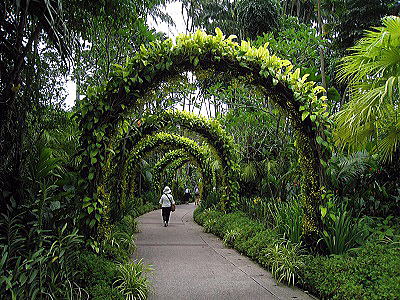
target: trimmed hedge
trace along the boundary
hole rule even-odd
[[[362,247],[342,255],[328,256],[308,256],[305,261],[305,266],[301,271],[300,276],[302,286],[308,289],[313,293],[325,299],[400,299],[400,246],[392,244],[383,244],[368,242]]]
[[[262,224],[249,218],[243,212],[237,212],[229,214],[225,214],[222,212],[209,210],[201,211],[199,208],[194,211],[194,218],[197,223],[204,226],[206,232],[210,232],[224,239],[225,244],[232,246],[240,252],[256,261],[264,267],[271,271],[274,277],[279,281],[283,281],[292,284],[296,283],[298,270],[302,263],[302,256],[298,245],[285,240],[275,231],[267,228]]]
[[[118,290],[113,287],[114,282],[118,276],[117,264],[100,255],[97,255],[89,251],[83,251],[77,260],[76,269],[79,270],[77,280],[80,286],[84,287],[91,299],[124,299],[122,294],[120,294]]]
[[[304,255],[300,251],[296,251],[296,245],[289,242],[285,243],[276,231],[266,228],[260,223],[249,218],[243,213],[224,214],[223,212],[208,210],[203,211],[199,208],[194,211],[194,220],[204,227],[206,232],[210,232],[224,239],[224,242],[256,261],[266,268],[272,271],[275,278],[282,279],[281,274],[274,272],[274,264],[277,264],[288,272],[293,272],[299,286],[311,292],[322,299],[400,299],[400,245],[395,243],[387,244],[368,242],[360,248],[352,250],[343,255],[320,256]],[[289,281],[283,277],[283,281]]]

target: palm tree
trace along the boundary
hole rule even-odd
[[[262,35],[262,33],[271,31],[279,26],[279,19],[281,15],[281,7],[279,1],[275,0],[225,0],[219,1],[211,0],[199,0],[193,1],[183,0],[183,5],[186,9],[188,15],[187,26],[188,31],[192,31],[196,28],[202,28],[209,32],[213,32],[217,26],[227,35],[237,35],[239,39],[254,38],[258,35]],[[191,19],[191,25],[188,24]]]
[[[379,154],[380,158],[385,161],[390,160],[397,149],[397,145],[400,140],[399,96],[400,84],[400,18],[392,16],[382,19],[383,27],[378,27],[366,32],[365,37],[358,41],[355,46],[349,49],[352,53],[342,59],[342,63],[338,73],[340,80],[349,82],[349,92],[350,100],[345,106],[343,110],[336,114],[337,128],[335,137],[337,145],[353,150],[365,149],[366,147]]]

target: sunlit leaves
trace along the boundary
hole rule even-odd
[[[307,76],[301,76],[300,69],[294,69],[290,61],[271,55],[266,43],[259,47],[253,47],[250,42],[242,41],[239,45],[233,36],[226,39],[220,29],[216,29],[216,36],[208,35],[201,31],[188,35],[179,35],[174,42],[170,40],[150,42],[148,46],[143,46],[122,66],[116,65],[107,83],[99,87],[92,88],[85,99],[81,100],[81,121],[83,152],[84,170],[91,187],[99,183],[109,160],[105,156],[119,155],[118,151],[112,152],[108,150],[112,135],[119,132],[118,126],[126,113],[148,92],[150,88],[181,72],[207,68],[234,69],[245,76],[251,75],[255,77],[267,87],[275,85],[275,91],[284,90],[287,96],[293,94],[289,99],[292,105],[286,107],[287,111],[298,124],[312,120],[312,130],[326,129],[330,122],[326,113],[326,100],[322,95],[322,88],[316,87],[314,82],[307,81]],[[226,173],[231,195],[223,196],[227,198],[237,195],[238,185],[236,179],[239,169],[234,147],[231,139],[215,121],[204,120],[195,116],[169,112],[159,118],[154,119],[161,128],[169,120],[179,120],[191,130],[201,128],[208,136],[209,140],[220,154]],[[199,146],[193,141],[182,140],[182,137],[174,136],[164,133],[158,133],[139,142],[131,154],[131,159],[140,158],[142,153],[162,143],[183,148],[189,152]],[[91,199],[94,203],[98,200],[95,194]],[[146,127],[144,119],[140,128]],[[296,111],[298,107],[302,107],[302,111]],[[321,145],[326,145],[325,140]]]
[[[383,160],[388,160],[396,150],[400,139],[400,129],[398,121],[399,106],[400,74],[400,36],[399,32],[400,22],[400,17],[388,17],[383,19],[383,26],[375,28],[371,31],[366,32],[365,37],[358,41],[356,45],[350,49],[352,53],[342,59],[342,64],[338,73],[340,78],[349,82],[349,88],[351,100],[336,116],[338,127],[336,134],[336,143],[341,146],[349,146],[350,150],[364,149],[367,144],[373,143],[375,150]]]

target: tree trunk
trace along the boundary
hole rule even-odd
[[[321,66],[320,66],[322,81],[322,86],[323,86],[325,90],[324,94],[325,96],[327,95],[326,90],[327,92],[327,87],[325,69],[325,65],[324,52],[322,47],[320,45],[319,49],[320,57],[320,62]],[[323,25],[321,13],[321,0],[318,0],[317,14],[318,20],[318,27],[321,38],[323,38]]]

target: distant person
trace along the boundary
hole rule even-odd
[[[196,186],[195,191],[195,205],[199,205],[200,199],[200,194],[198,186]]]
[[[190,190],[187,186],[185,189],[184,196],[184,201],[187,205],[189,203],[190,199]]]
[[[160,199],[159,203],[161,204],[162,210],[162,216],[164,224],[164,228],[168,226],[171,210],[174,210],[175,204],[175,202],[171,193],[171,189],[167,186],[166,185],[163,191],[163,194]]]

